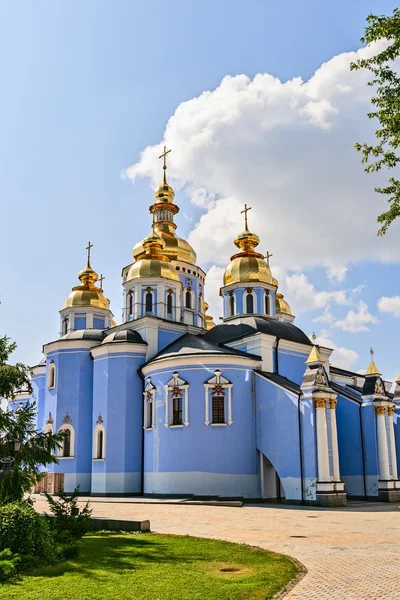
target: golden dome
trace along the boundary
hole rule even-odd
[[[81,285],[75,286],[65,301],[64,308],[73,307],[92,307],[102,309],[109,309],[110,301],[103,295],[103,290],[95,285],[98,279],[98,274],[90,267],[90,260],[88,256],[88,261],[86,267],[80,271],[78,277],[81,282]]]
[[[234,243],[241,251],[231,257],[231,261],[224,273],[224,286],[235,283],[260,282],[274,285],[272,275],[269,267],[264,259],[264,255],[257,252],[253,249],[259,244],[259,236],[248,231],[246,221],[246,229],[234,239]]]
[[[156,203],[172,203],[174,199],[175,195],[173,188],[165,181],[156,189],[155,194]]]
[[[276,312],[282,314],[284,314],[292,316],[291,308],[290,307],[288,303],[284,298],[283,294],[277,292],[276,297]]]
[[[213,317],[209,315],[206,314],[207,310],[208,310],[209,306],[207,302],[204,302],[204,308],[205,328],[207,331],[211,329],[216,326],[215,322],[213,321]]]
[[[162,237],[160,237],[154,229],[149,236],[144,239],[142,244],[143,248],[142,252],[136,256],[136,260],[130,268],[127,277],[127,281],[134,279],[141,278],[160,277],[176,281],[180,281],[178,273],[171,263],[169,258],[164,251],[166,245]]]
[[[272,284],[276,287],[278,288],[279,284],[278,280],[276,278],[272,278]]]

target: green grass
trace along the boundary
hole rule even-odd
[[[237,600],[241,599],[264,600],[272,596],[292,579],[299,572],[299,567],[287,557],[247,546],[214,540],[195,538],[187,536],[172,536],[152,534],[128,534],[92,533],[83,537],[80,555],[74,559],[29,573],[13,584],[0,585],[0,598],[10,600],[111,600]],[[221,571],[221,569],[236,569],[233,571]]]

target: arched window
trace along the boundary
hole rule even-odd
[[[147,402],[147,423],[146,428],[151,429],[153,426],[153,402],[152,400]]]
[[[167,313],[168,315],[172,315],[173,310],[172,309],[172,293],[170,292],[167,297]]]
[[[70,457],[71,455],[71,431],[68,429],[65,430],[62,451],[62,456],[65,457]]]
[[[104,434],[102,430],[101,429],[98,433],[97,448],[97,458],[100,459],[104,458],[103,453],[104,438]]]
[[[48,383],[48,388],[50,389],[55,387],[56,375],[56,370],[55,365],[53,361],[51,361],[50,364],[49,368]]]
[[[183,420],[182,419],[182,394],[178,393],[177,393],[172,396],[172,425],[182,425]]]
[[[229,296],[229,316],[234,316],[235,312],[235,300],[233,294]]]
[[[202,301],[202,293],[200,293],[198,299],[198,310],[201,314],[203,312]]]
[[[133,313],[133,296],[132,291],[129,291],[128,296],[128,313],[130,317]]]
[[[190,290],[186,290],[185,297],[185,306],[187,309],[191,309],[192,307],[192,295]]]
[[[152,313],[153,309],[153,296],[151,292],[150,291],[146,293],[145,300],[145,312],[148,313]]]
[[[269,294],[267,293],[265,293],[265,312],[266,314],[270,314],[270,303]]]
[[[246,312],[249,314],[253,314],[254,312],[254,299],[252,293],[248,293],[246,297]]]
[[[68,333],[68,318],[64,318],[63,323],[63,333],[64,335]]]

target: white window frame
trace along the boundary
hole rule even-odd
[[[94,430],[93,439],[93,460],[102,461],[106,460],[105,459],[106,440],[105,429],[103,425],[101,424],[97,424]],[[103,433],[103,448],[102,457],[98,458],[98,454],[99,434],[101,430]]]
[[[168,428],[180,428],[189,426],[189,413],[188,394],[189,386],[187,382],[179,378],[178,372],[174,372],[172,377],[164,387],[165,420],[164,426]],[[183,391],[182,424],[176,425],[172,424],[173,408],[173,393],[176,388]]]
[[[222,376],[220,370],[216,369],[214,372],[214,376],[204,384],[205,392],[205,420],[204,422],[206,426],[224,426],[233,424],[232,411],[232,392],[233,384]],[[212,401],[213,391],[217,386],[221,386],[223,390],[227,390],[227,395],[225,395],[225,419],[228,419],[223,423],[212,423]]]
[[[185,287],[183,291],[183,304],[184,310],[186,310],[194,312],[195,310],[195,298],[194,294],[193,289],[189,289],[189,287]],[[191,297],[191,306],[189,309],[186,305],[186,294],[189,293]]]
[[[271,307],[272,309],[271,293],[270,295],[269,291],[265,290],[264,293],[264,314],[270,315],[272,314]],[[266,306],[268,302],[268,304],[269,312],[266,311]]]
[[[151,286],[146,286],[146,288],[144,288],[144,295],[143,300],[142,315],[145,316],[157,316],[157,307],[155,301],[155,296],[154,291],[156,290],[152,289],[148,290],[147,288]],[[149,292],[152,296],[152,310],[147,312],[146,307],[146,297]]]
[[[68,460],[69,459],[74,459],[75,457],[75,431],[74,427],[70,424],[62,424],[58,431],[60,432],[63,431],[68,430],[71,432],[70,445],[70,456],[67,456],[67,457],[63,455],[64,451],[64,443],[63,446],[58,451],[58,459]]]
[[[146,378],[146,385],[143,394],[143,428],[146,430],[152,430],[156,428],[156,388],[151,381],[151,377]],[[148,428],[148,403],[152,402],[152,426]]]
[[[236,297],[235,293],[233,291],[232,294],[230,293],[227,294],[227,308],[226,313],[228,317],[234,316],[237,314]],[[231,298],[233,298],[233,300],[234,310],[232,314],[231,310],[231,305],[230,307],[231,302]]]
[[[54,389],[56,386],[56,376],[57,376],[55,364],[53,360],[50,361],[48,376],[47,385],[48,389]],[[53,379],[52,375],[54,372],[54,381],[53,385],[51,385],[52,377]]]

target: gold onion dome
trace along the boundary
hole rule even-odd
[[[180,281],[178,273],[171,263],[169,258],[164,251],[166,245],[164,239],[157,234],[154,228],[150,234],[143,241],[143,251],[137,255],[136,260],[130,268],[126,279],[129,280],[140,278],[160,277],[176,281]]]
[[[283,294],[277,292],[276,297],[276,312],[281,314],[292,315],[291,309],[288,303],[284,298]]]
[[[264,255],[255,251],[260,241],[259,237],[248,230],[247,221],[247,211],[251,209],[245,206],[245,230],[235,238],[234,243],[241,250],[230,258],[231,261],[224,273],[224,285],[249,282],[260,282],[268,284],[275,285],[269,266],[264,259]]]
[[[110,302],[104,295],[101,287],[96,287],[95,284],[99,278],[97,273],[90,267],[90,249],[89,247],[87,264],[85,268],[79,272],[78,277],[82,284],[74,287],[64,303],[64,308],[73,307],[92,307],[102,309],[109,309]]]
[[[175,194],[173,188],[167,183],[166,176],[166,156],[170,151],[164,147],[164,151],[159,158],[164,158],[164,172],[163,181],[159,187],[155,190],[155,203],[150,206],[150,212],[156,217],[154,227],[157,234],[162,237],[165,243],[163,253],[171,260],[187,262],[195,266],[197,258],[195,251],[187,241],[177,236],[175,232],[177,226],[173,221],[173,216],[179,212],[179,207],[174,202]],[[133,259],[137,260],[144,250],[144,239],[135,245],[133,249]]]
[[[204,310],[205,328],[207,331],[211,329],[216,325],[214,321],[212,316],[206,314],[208,310],[209,306],[207,302],[204,302]]]

